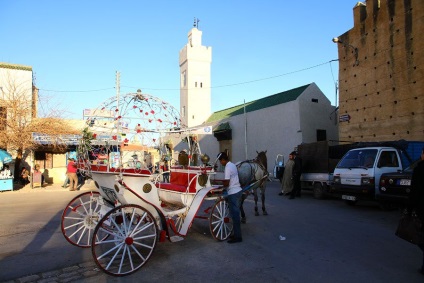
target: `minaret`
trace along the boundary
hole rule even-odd
[[[182,124],[188,127],[198,126],[204,123],[211,114],[211,77],[210,73],[212,57],[212,47],[202,46],[202,32],[198,28],[199,19],[195,19],[194,26],[188,33],[188,42],[181,50],[179,55],[180,75],[180,112]]]

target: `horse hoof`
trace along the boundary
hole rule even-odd
[[[246,218],[241,218],[241,223],[245,224],[246,222]]]
[[[255,216],[259,216],[259,213],[257,212],[255,212]]]
[[[264,210],[263,215],[267,215],[269,214],[265,211]]]

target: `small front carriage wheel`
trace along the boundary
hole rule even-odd
[[[230,217],[229,208],[228,202],[224,199],[219,199],[214,205],[211,210],[209,221],[210,230],[213,237],[217,240],[222,241],[228,239],[233,229],[232,217]]]
[[[140,206],[132,204],[127,204],[116,207],[107,213],[99,222],[94,231],[92,247],[92,254],[98,267],[108,274],[115,276],[123,276],[131,274],[143,266],[149,259],[157,243],[158,233],[154,217],[147,210]]]
[[[84,248],[90,247],[93,233],[95,227],[100,218],[99,214],[101,206],[98,201],[99,197],[99,192],[87,192],[79,195],[70,201],[62,213],[61,222],[61,229],[64,236],[67,241],[76,246]]]

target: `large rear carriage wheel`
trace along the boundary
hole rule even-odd
[[[99,213],[101,206],[98,201],[99,197],[99,192],[87,192],[79,195],[70,201],[62,213],[61,222],[61,226],[62,232],[66,240],[72,244],[79,247],[86,248],[90,247],[93,233],[95,227],[100,218]]]
[[[156,245],[158,233],[154,217],[147,210],[140,206],[131,204],[116,207],[107,213],[99,222],[94,231],[92,247],[92,254],[97,265],[106,273],[115,276],[123,276],[128,275],[136,271],[144,265],[150,257]]]
[[[228,239],[233,229],[232,219],[230,216],[228,203],[225,199],[221,199],[216,202],[212,208],[209,219],[209,223],[210,229],[212,235],[216,240],[221,241]]]

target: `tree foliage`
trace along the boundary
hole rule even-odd
[[[37,110],[38,90],[30,83],[18,79],[14,76],[7,72],[2,72],[0,95],[0,148],[4,148],[11,152],[16,151],[17,155],[16,161],[16,165],[19,165],[23,152],[35,149],[39,146],[33,139],[32,133],[39,133],[53,137],[51,146],[56,147],[64,146],[59,139],[53,138],[61,135],[76,134],[80,132],[67,124],[58,114],[57,110],[52,110],[51,113],[55,113],[43,118],[37,118]]]

